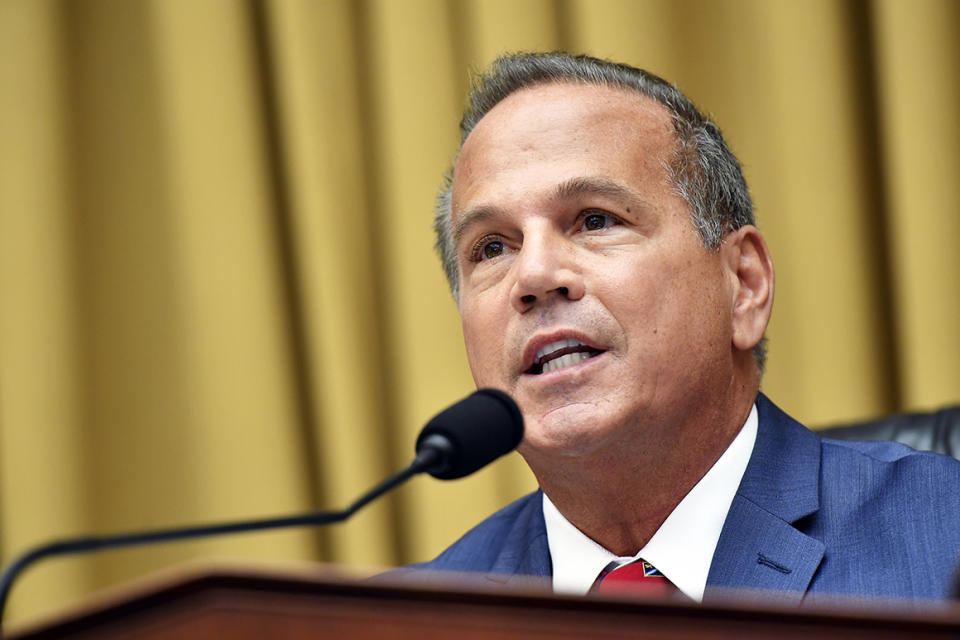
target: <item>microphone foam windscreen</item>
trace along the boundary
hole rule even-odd
[[[441,436],[449,442],[450,447],[444,447],[444,465],[428,472],[441,479],[453,479],[463,477],[470,474],[517,447],[523,436],[523,418],[518,406],[506,393],[493,389],[481,389],[436,415],[421,432],[417,440],[416,449],[419,454],[426,440],[432,436]]]

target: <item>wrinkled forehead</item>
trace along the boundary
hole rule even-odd
[[[629,167],[639,174],[660,174],[674,154],[676,139],[672,118],[664,106],[650,98],[627,88],[577,83],[548,83],[525,88],[511,94],[492,108],[477,124],[465,141],[455,164],[453,176],[453,212],[481,186],[480,181],[488,181],[540,166],[562,167],[564,163],[588,168],[591,163],[600,171]]]
[[[535,136],[552,131],[558,122],[576,123],[585,127],[598,122],[609,122],[618,119],[631,122],[634,133],[644,136],[675,138],[672,119],[666,108],[654,99],[629,88],[576,82],[548,82],[529,86],[512,93],[499,102],[481,118],[462,145],[460,155],[469,150],[472,140],[500,131],[504,134],[522,132]]]

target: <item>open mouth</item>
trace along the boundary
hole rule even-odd
[[[590,347],[575,339],[570,338],[557,341],[542,348],[537,352],[533,365],[523,373],[535,375],[547,373],[578,364],[586,360],[601,354],[603,351]]]

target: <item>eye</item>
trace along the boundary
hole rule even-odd
[[[498,257],[504,253],[505,247],[504,243],[496,236],[485,236],[476,242],[472,248],[470,257],[472,261],[479,262],[485,260],[489,260]]]
[[[617,224],[618,220],[611,214],[593,211],[583,213],[582,224],[583,231],[597,231]]]

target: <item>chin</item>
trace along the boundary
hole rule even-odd
[[[525,415],[526,435],[518,450],[524,457],[557,456],[567,457],[588,455],[602,448],[616,430],[611,424],[609,416],[598,415],[598,407],[590,404],[576,404],[553,409],[538,417]]]

